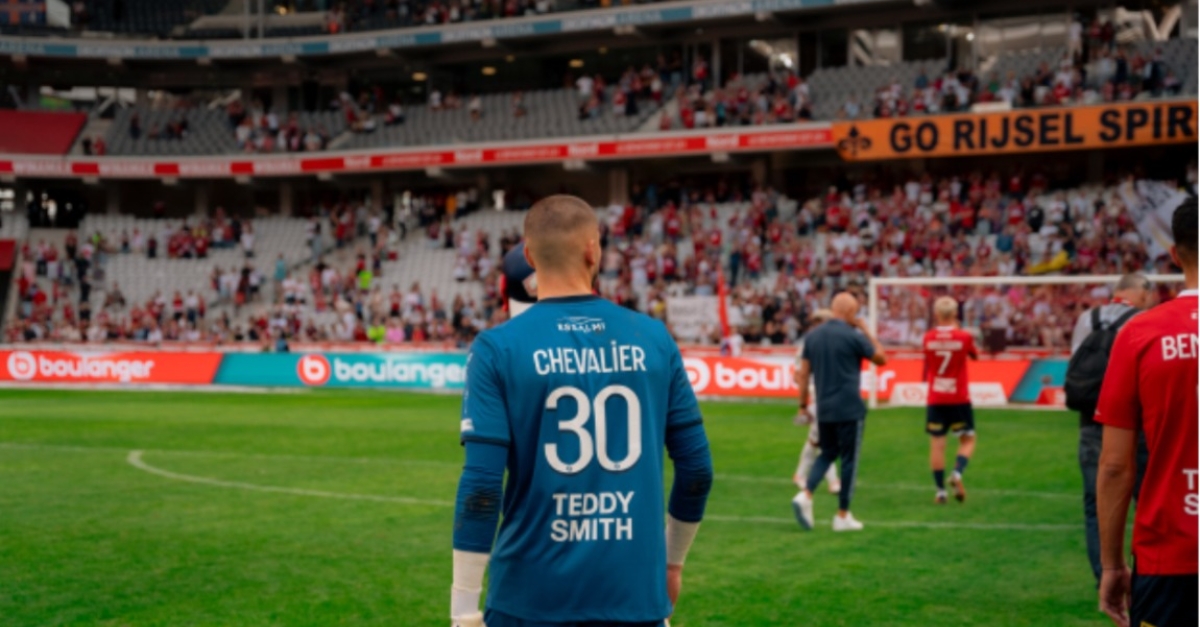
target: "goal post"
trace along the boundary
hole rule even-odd
[[[1047,286],[1062,286],[1067,289],[1085,286],[1107,287],[1110,291],[1122,275],[1072,275],[1066,276],[948,277],[872,277],[867,282],[867,323],[871,333],[883,342],[880,332],[880,326],[886,314],[881,311],[881,306],[887,299],[885,293],[895,288],[948,292],[956,290],[992,288],[998,291],[1016,288],[1039,288]],[[874,409],[880,405],[880,368],[871,363],[867,384],[869,406]],[[1146,276],[1153,285],[1176,284],[1182,286],[1183,278],[1182,274],[1150,274]],[[928,327],[934,295],[925,295],[926,307],[924,324]],[[907,348],[912,352],[917,352],[920,347],[910,344]]]

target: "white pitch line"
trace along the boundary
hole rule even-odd
[[[223,488],[322,498],[335,498],[346,501],[369,501],[387,503],[416,504],[433,507],[454,507],[455,502],[403,496],[387,496],[346,492],[334,492],[249,483],[202,477],[170,471],[147,464],[142,458],[147,450],[131,450],[125,458],[129,465],[164,478]],[[868,521],[869,526],[899,529],[953,529],[1009,531],[1058,531],[1078,529],[1078,525],[1027,524],[999,522],[949,522],[902,520]],[[453,462],[375,458],[329,458],[317,455],[278,455],[251,453],[221,452],[214,450],[164,450],[150,450],[154,453],[205,456],[242,456],[246,458],[316,460],[368,462],[395,462],[399,464],[417,464],[458,465]],[[74,452],[125,452],[126,448],[106,447],[81,447],[68,444],[28,444],[17,442],[0,442],[0,448],[43,450],[70,450]],[[759,522],[772,525],[795,525],[796,520],[779,516],[743,516],[708,514],[703,519],[718,522]],[[728,479],[759,483],[784,483],[785,479],[718,474],[718,479]],[[1025,492],[1013,490],[991,490],[992,494],[1074,497],[1053,492]],[[918,489],[918,486],[887,486],[871,484],[876,488],[903,489]]]
[[[129,452],[126,461],[132,466],[140,470],[169,479],[218,487],[301,496],[347,500],[355,500],[441,507],[454,507],[454,503],[450,501],[349,493],[342,493],[275,486],[271,486],[224,480],[176,473],[149,465],[142,460],[143,451],[135,450]]]
[[[208,451],[165,449],[142,449],[144,453],[204,457],[233,457],[255,459],[277,459],[303,461],[322,461],[373,464],[425,465],[462,467],[462,462],[450,461],[373,457],[352,457],[256,453],[233,451]],[[94,451],[107,452],[117,451],[122,452],[129,451],[128,447],[64,445],[9,442],[0,442],[0,449],[35,450],[69,451],[74,452],[90,452]]]
[[[1074,530],[1080,529],[1080,525],[1064,524],[985,523],[968,523],[927,521],[874,521],[868,520],[863,523],[868,527],[945,529],[1035,531],[1051,531]],[[744,523],[754,523],[798,525],[795,518],[752,516],[705,515],[704,521]]]
[[[1047,498],[1066,499],[1076,500],[1080,498],[1078,494],[1055,492],[980,488],[972,487],[970,492],[1006,496],[1013,496]],[[780,485],[786,484],[793,485],[791,480],[787,478],[782,478],[716,473],[715,478],[717,482],[726,481]],[[934,487],[912,484],[888,484],[858,481],[856,487],[868,487],[874,489],[927,492],[932,492]]]
[[[143,449],[143,453],[204,457],[229,457],[255,459],[280,459],[285,460],[372,464],[447,466],[462,467],[462,461],[421,460],[377,457],[352,457],[256,453],[233,451],[209,451],[162,449]],[[123,447],[63,445],[13,442],[0,442],[0,449],[35,450],[52,450],[78,452],[109,452],[116,451],[125,452],[130,449]],[[982,488],[972,488],[971,492],[992,495],[1076,500],[1080,495],[1071,493]],[[718,482],[724,481],[778,485],[791,485],[791,479],[784,478],[717,473],[715,477]],[[875,489],[926,492],[932,489],[928,486],[909,484],[881,484],[859,481],[857,486]]]

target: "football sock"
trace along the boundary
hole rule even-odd
[[[965,470],[969,462],[969,458],[961,455],[957,455],[956,458],[955,469],[955,473],[961,475]]]
[[[934,470],[933,475],[935,483],[939,491],[944,491],[944,486],[945,470]]]

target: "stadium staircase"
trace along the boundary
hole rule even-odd
[[[114,121],[94,114],[90,115],[86,124],[78,134],[68,154],[74,156],[82,156],[85,154],[83,148],[83,142],[88,139],[94,139],[98,137],[107,137]]]

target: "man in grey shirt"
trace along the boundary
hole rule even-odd
[[[805,487],[793,498],[793,507],[798,521],[806,530],[813,527],[813,492],[835,459],[841,462],[841,489],[838,496],[839,510],[833,521],[833,531],[856,531],[864,526],[849,513],[850,503],[854,490],[858,454],[867,410],[861,398],[861,378],[862,360],[866,359],[877,365],[885,365],[886,357],[883,348],[857,317],[859,302],[853,295],[843,292],[834,297],[831,307],[834,318],[806,335],[797,382],[800,393],[801,412],[807,412],[809,379],[814,377],[817,406],[820,454],[810,471]]]
[[[1098,585],[1101,576],[1100,546],[1096,504],[1096,481],[1104,427],[1093,420],[1095,408],[1089,407],[1080,412],[1080,434],[1078,450],[1078,459],[1083,477],[1085,525],[1088,557]],[[1099,323],[1107,328],[1130,312],[1145,309],[1150,299],[1151,283],[1142,273],[1131,273],[1122,276],[1114,287],[1113,297],[1111,301],[1081,314],[1073,331],[1071,347],[1073,355],[1094,330],[1094,310],[1098,310]]]

